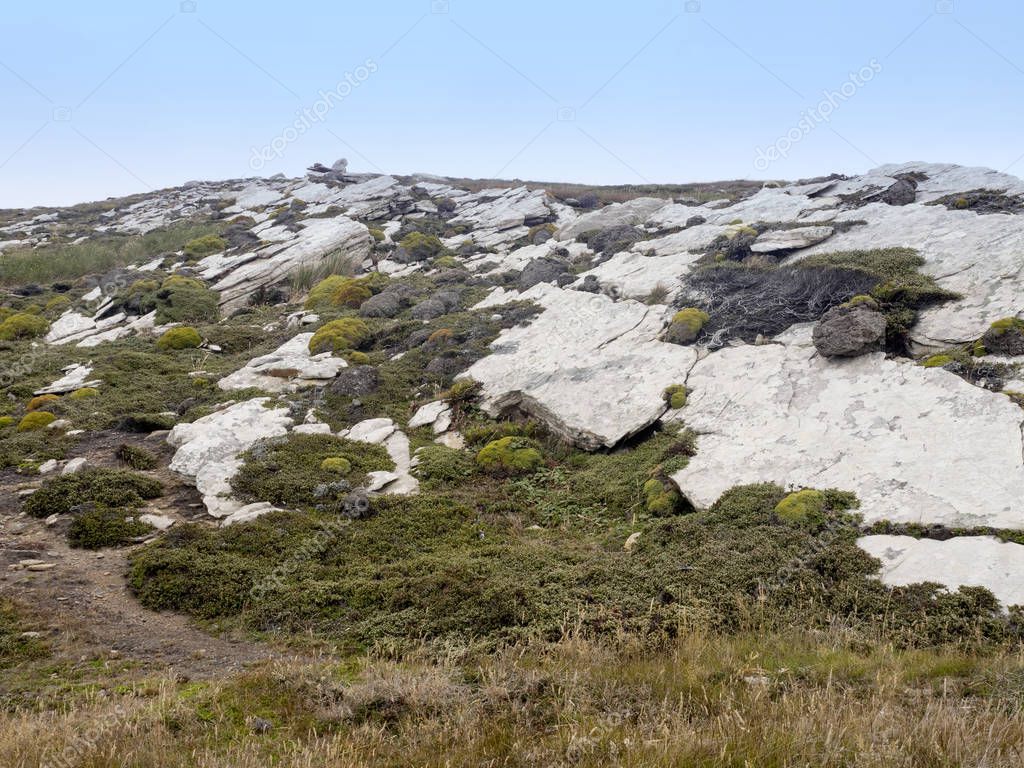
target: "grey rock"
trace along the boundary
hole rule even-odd
[[[436,298],[428,298],[412,308],[411,313],[412,317],[419,320],[431,320],[447,314],[448,310],[444,302]]]
[[[578,290],[589,293],[599,293],[601,289],[601,285],[598,279],[595,275],[587,275],[577,289]]]
[[[364,317],[381,318],[392,318],[398,315],[402,310],[402,299],[395,293],[384,292],[371,297],[362,303],[359,309],[359,314]]]
[[[526,265],[519,277],[517,286],[520,291],[525,291],[539,283],[555,283],[562,274],[571,274],[569,264],[566,260],[549,256],[535,259]]]
[[[366,396],[374,392],[379,387],[379,376],[376,368],[369,365],[359,365],[346,368],[339,372],[338,376],[325,388],[330,394],[357,397]]]
[[[882,313],[865,305],[856,305],[851,307],[840,306],[830,309],[818,322],[814,327],[812,337],[814,346],[820,354],[826,357],[853,357],[880,350],[885,342],[886,320]]]

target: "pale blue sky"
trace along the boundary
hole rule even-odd
[[[205,179],[301,172],[309,163],[347,156],[353,170],[610,183],[675,182],[736,178],[796,178],[833,172],[855,173],[884,162],[930,159],[1024,172],[1022,114],[1024,6],[1009,0],[775,0],[632,0],[628,2],[425,0],[247,2],[155,0],[63,0],[5,3],[0,21],[0,93],[0,207],[74,203]],[[816,111],[826,92],[836,92],[827,121]],[[342,94],[318,105],[320,91],[339,90]],[[303,131],[285,132],[299,120]]]

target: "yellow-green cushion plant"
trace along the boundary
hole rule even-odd
[[[707,313],[697,307],[688,307],[678,311],[673,317],[665,337],[666,342],[680,344],[687,344],[693,342],[698,336],[705,325],[710,319]]]
[[[476,456],[476,463],[482,468],[490,472],[501,474],[511,474],[531,472],[539,468],[543,461],[542,455],[533,441],[522,437],[511,436],[494,440],[483,447]]]
[[[351,462],[346,457],[327,457],[321,463],[321,469],[331,472],[341,474],[348,474],[352,468]]]
[[[216,235],[211,234],[196,238],[190,241],[185,245],[184,250],[185,255],[191,258],[201,258],[216,253],[223,252],[227,247],[227,242],[222,238]]]
[[[775,514],[780,520],[795,525],[816,527],[825,521],[827,498],[823,492],[811,489],[804,489],[789,494],[779,502],[775,508]]]
[[[305,305],[306,309],[349,308],[357,308],[372,295],[372,291],[359,280],[338,275],[332,275],[321,281],[311,289]]]
[[[17,431],[22,432],[35,431],[43,429],[55,421],[57,416],[46,411],[35,411],[25,415],[18,424]]]
[[[69,396],[70,399],[75,400],[95,397],[99,395],[99,390],[92,387],[83,387],[72,392]]]
[[[43,318],[27,312],[20,312],[7,317],[0,325],[0,340],[11,341],[11,340],[33,338],[44,335],[49,329],[49,323]]]
[[[369,336],[369,329],[363,321],[357,318],[342,318],[327,323],[315,332],[309,343],[310,353],[317,354],[324,352],[345,352],[355,349],[365,342]]]
[[[45,394],[31,398],[27,405],[27,411],[31,412],[35,411],[60,400],[60,396],[53,394]]]
[[[15,424],[16,420],[14,417],[7,415],[3,416],[0,416],[0,430],[5,429]]]
[[[921,364],[924,368],[937,368],[942,367],[954,361],[950,355],[941,353],[932,355],[925,359]]]
[[[163,350],[180,350],[199,347],[202,343],[202,338],[196,329],[186,326],[169,329],[163,333],[156,343],[158,349]]]
[[[664,399],[671,409],[680,409],[686,405],[688,392],[686,386],[679,384],[673,384],[666,388],[663,394]]]

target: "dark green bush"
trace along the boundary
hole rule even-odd
[[[394,469],[394,464],[383,447],[322,434],[292,434],[287,437],[269,440],[257,444],[243,455],[243,466],[232,480],[232,488],[243,498],[290,507],[313,507],[331,500],[322,492],[317,496],[317,487],[343,480],[353,487],[362,482],[370,471],[388,471]],[[325,460],[342,457],[349,463],[348,471],[344,473],[324,464]]]
[[[115,453],[115,456],[130,468],[134,470],[150,470],[155,468],[158,464],[158,459],[153,453],[144,448],[127,444],[121,444]]]
[[[124,510],[98,506],[91,506],[75,514],[67,533],[68,542],[72,547],[93,550],[124,545],[130,543],[134,538],[145,535],[153,530],[151,526],[125,514]]]
[[[26,498],[23,504],[23,511],[30,516],[41,518],[54,514],[68,514],[74,506],[90,503],[113,508],[134,508],[142,505],[143,501],[159,497],[163,491],[163,486],[159,481],[130,471],[95,468],[88,468],[70,475],[63,475],[48,481],[38,490]]]

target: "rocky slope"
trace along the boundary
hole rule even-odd
[[[151,253],[79,287],[32,348],[67,349],[74,366],[34,392],[60,394],[111,385],[92,376],[106,346],[130,338],[153,339],[182,323],[125,296],[146,275],[187,275],[216,293],[219,317],[239,319],[258,305],[270,347],[217,376],[219,390],[240,395],[187,422],[179,419],[165,439],[177,450],[169,467],[198,488],[210,516],[229,522],[248,521],[279,506],[267,499],[236,498],[231,485],[246,452],[262,440],[291,434],[326,435],[386,448],[394,467],[369,473],[364,487],[371,494],[417,493],[415,429],[459,451],[465,442],[437,392],[407,392],[409,418],[372,410],[354,377],[369,376],[354,359],[310,348],[313,335],[329,317],[287,303],[311,285],[296,285],[297,275],[324,276],[344,264],[358,275],[380,273],[397,285],[431,287],[369,291],[347,306],[362,318],[409,318],[411,332],[437,318],[468,312],[466,337],[487,347],[471,354],[460,346],[430,360],[452,377],[479,382],[479,406],[493,418],[531,418],[584,451],[607,451],[644,440],[652,429],[682,426],[695,433],[695,455],[668,480],[694,507],[706,508],[731,486],[767,481],[791,488],[835,488],[857,494],[864,525],[861,547],[882,561],[881,578],[894,585],[923,581],[988,587],[1006,606],[1024,601],[1024,495],[1024,439],[1016,319],[1024,310],[1024,181],[992,170],[909,162],[850,178],[829,177],[706,200],[645,197],[593,207],[523,186],[469,191],[441,178],[354,176],[319,166],[306,177],[195,183],[123,201],[62,210],[5,212],[0,222],[0,249],[6,257],[156,232],[191,221],[217,222],[221,240],[210,253]],[[355,404],[345,425],[324,420],[316,395],[300,413],[286,401],[289,393],[330,391],[340,386]],[[821,354],[826,331],[847,354]],[[854,343],[845,317],[866,316]],[[30,297],[39,287],[11,286],[12,296]],[[675,385],[687,394],[678,402],[664,393]],[[221,355],[221,346],[206,339],[206,355]],[[387,359],[397,361],[408,349],[394,347]],[[481,329],[492,322],[493,341]]]

